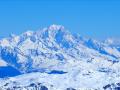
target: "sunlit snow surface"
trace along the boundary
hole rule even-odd
[[[30,90],[34,88],[34,90],[38,90],[38,89],[35,88],[43,88],[39,90],[73,90],[75,89],[78,90],[84,89],[82,90],[89,89],[97,89],[99,90],[111,88],[114,90],[117,86],[118,88],[115,90],[118,90],[119,85],[115,85],[120,82],[120,61],[119,63],[120,57],[120,44],[117,43],[117,45],[113,44],[114,41],[110,40],[106,40],[102,42],[92,39],[82,37],[78,35],[73,35],[61,25],[52,25],[50,27],[34,32],[32,31],[28,31],[20,35],[21,36],[11,35],[10,37],[6,38],[0,40],[0,72],[1,76],[0,83],[0,88],[3,90]],[[7,69],[13,73],[12,75],[3,71],[1,67],[11,67],[14,69]],[[115,84],[114,86],[114,87],[111,85]],[[40,84],[41,86],[38,85]]]

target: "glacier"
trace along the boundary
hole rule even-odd
[[[83,37],[78,34],[73,34],[68,31],[65,27],[61,25],[56,25],[54,24],[50,26],[37,31],[28,31],[20,35],[15,35],[13,34],[6,38],[4,38],[0,39],[0,90],[82,90],[87,90],[85,89],[92,90],[120,90],[120,55],[120,46],[119,41],[117,44],[113,43],[117,41],[111,39],[107,39],[103,41],[100,41],[95,39]]]

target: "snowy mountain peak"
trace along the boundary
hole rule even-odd
[[[49,28],[47,29],[52,30],[63,30],[64,28],[64,26],[60,25],[52,24],[54,25],[49,26]]]
[[[115,47],[120,46],[120,39],[118,38],[108,38],[103,42],[106,44],[112,46],[117,46]]]
[[[57,45],[68,47],[71,42],[72,42],[74,37],[73,36],[72,34],[61,25],[52,25],[47,28],[44,28],[43,30],[36,32],[37,36],[37,37],[41,37],[42,39],[43,40],[49,42],[49,44],[52,43],[50,44],[55,44],[56,43],[55,47],[56,46],[59,46]]]
[[[46,38],[50,37],[48,38],[53,37],[54,38],[57,33],[62,33],[60,32],[65,33],[68,31],[66,30],[65,30],[64,26],[60,25],[58,25],[52,24],[54,25],[50,25],[50,26],[36,32],[36,34],[39,36],[43,36],[41,37]]]
[[[33,35],[33,31],[27,30],[29,31],[27,31],[21,35],[28,37]]]
[[[112,44],[113,43],[113,39],[109,38],[105,40],[105,43],[108,44]]]

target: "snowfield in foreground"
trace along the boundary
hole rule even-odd
[[[0,42],[0,90],[82,90],[90,89],[105,90],[111,90],[109,89],[116,90],[120,90],[120,45],[119,41],[117,39],[117,41],[113,39],[108,39],[104,41],[99,41],[92,39],[82,37],[79,35],[74,35],[72,34],[62,26],[60,25],[52,25],[50,27],[34,32],[32,31],[28,31],[18,36],[16,35],[11,35],[10,37],[1,39]],[[117,44],[114,43],[118,42]]]

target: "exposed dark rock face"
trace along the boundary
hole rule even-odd
[[[41,86],[40,90],[47,90],[49,89],[45,86]]]
[[[105,90],[120,90],[120,83],[114,83],[106,85],[102,88]]]
[[[72,88],[68,88],[65,90],[77,90],[73,88]]]
[[[109,89],[111,89],[111,85],[109,84],[103,87],[104,90]]]
[[[41,83],[32,83],[26,86],[20,86],[19,84],[16,83],[16,84],[14,82],[11,82],[11,83],[14,83],[14,86],[11,87],[11,86],[9,86],[10,85],[10,83],[6,83],[3,87],[0,87],[0,90],[50,90],[45,85],[42,85]],[[4,88],[3,88],[4,87]]]

